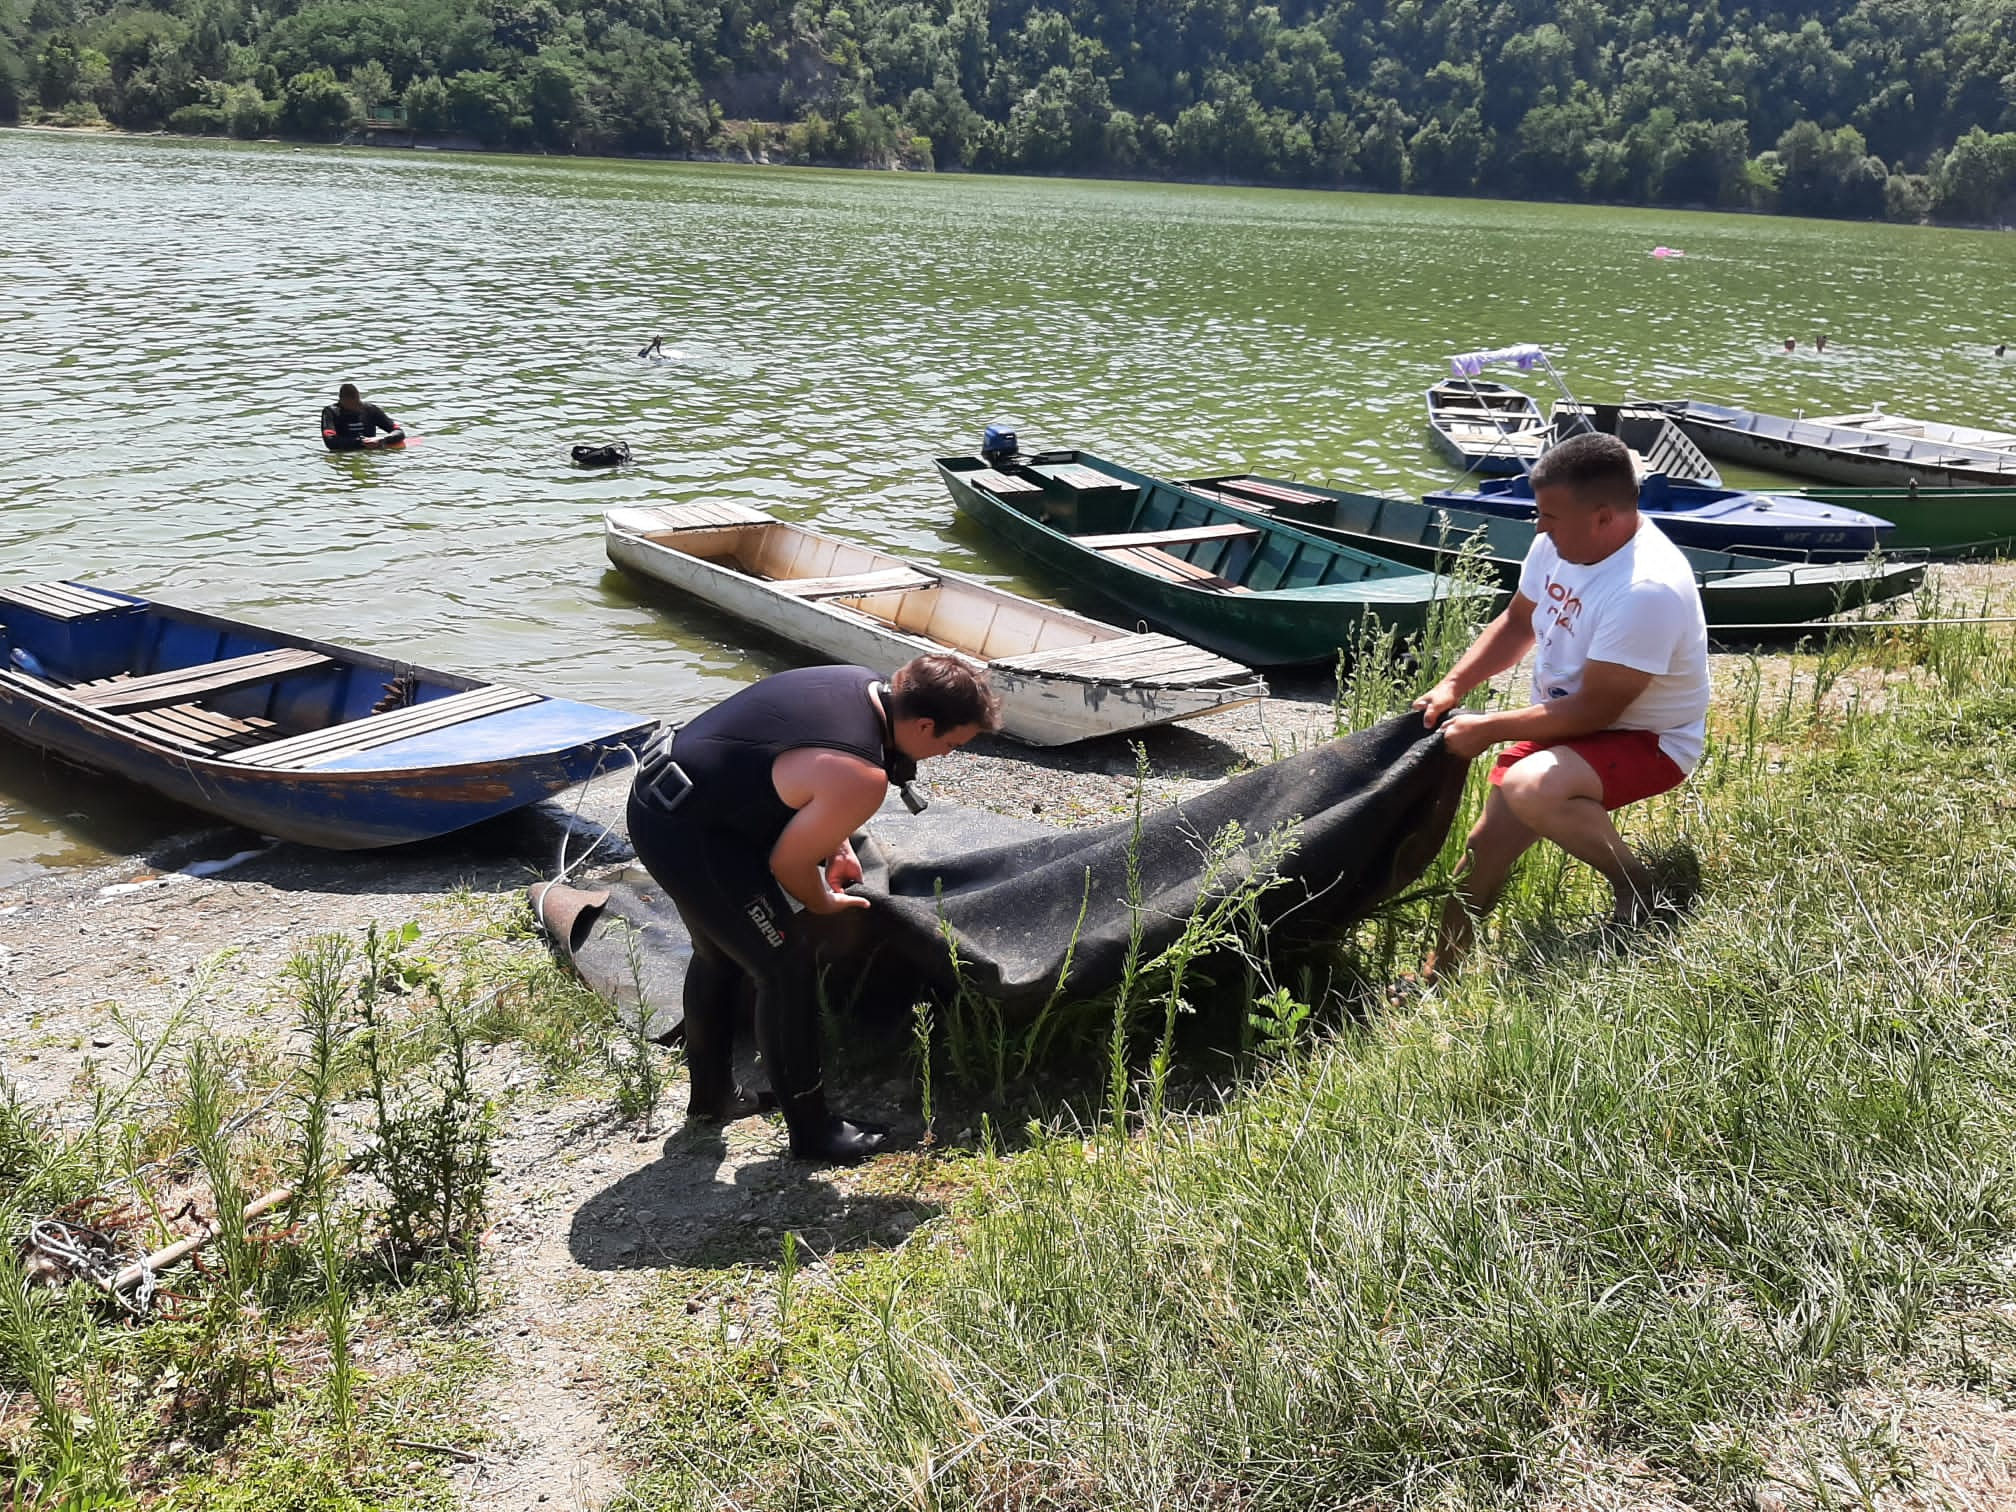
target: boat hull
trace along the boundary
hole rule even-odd
[[[1698,488],[1646,479],[1646,492],[1660,502],[1641,497],[1640,509],[1678,544],[1702,549],[1773,554],[1798,553],[1816,560],[1853,560],[1888,547],[1892,522],[1855,510],[1805,501],[1801,496],[1748,494],[1732,490]],[[1425,503],[1506,516],[1530,523],[1536,514],[1530,486],[1522,478],[1469,491],[1444,491],[1424,496]]]
[[[638,578],[660,584],[828,660],[860,665],[889,674],[916,656],[948,649],[937,641],[906,634],[866,618],[781,594],[757,580],[612,526],[604,534],[610,562]],[[1266,684],[1255,677],[1235,684],[1174,687],[1122,680],[1046,677],[989,662],[989,681],[1002,700],[1002,733],[1031,746],[1056,746],[1197,717],[1265,697]],[[933,568],[938,577],[958,579],[960,575]]]
[[[1893,521],[1895,530],[1888,543],[1891,547],[1923,549],[1938,557],[2007,555],[2016,550],[2016,488],[1961,487],[1923,490],[1908,488],[1817,488],[1802,490],[1800,495],[1819,503],[1871,512]]]
[[[1249,665],[1276,666],[1330,662],[1356,641],[1370,619],[1405,636],[1420,630],[1434,601],[1452,588],[1447,580],[1382,560],[1383,578],[1354,587],[1233,593],[1201,590],[1131,570],[999,500],[963,476],[963,459],[938,459],[938,471],[958,509],[980,527],[1101,608]],[[1287,541],[1300,536],[1326,552],[1339,549],[1333,543],[1248,515],[1260,532],[1272,531]],[[1069,453],[1121,480],[1152,487],[1157,481],[1082,453]],[[1240,513],[1186,493],[1200,515],[1215,509],[1232,516]]]
[[[2016,462],[1987,455],[1962,459],[1950,448],[1934,446],[1918,451],[1908,439],[1749,412],[1675,401],[1664,406],[1687,437],[1713,458],[1782,474],[1857,487],[1983,488],[2016,486]],[[1822,432],[1838,432],[1841,437],[1866,436],[1860,447],[1828,444]]]
[[[1532,524],[1502,516],[1466,511],[1404,499],[1355,494],[1270,478],[1229,475],[1189,482],[1191,489],[1225,488],[1246,481],[1263,485],[1276,515],[1349,544],[1435,571],[1452,572],[1469,542],[1472,560],[1507,594],[1516,587],[1521,564],[1536,535]],[[1745,554],[1681,546],[1695,573],[1709,625],[1769,625],[1806,623],[1912,592],[1924,581],[1924,562],[1864,561],[1798,563]]]
[[[0,674],[0,735],[81,768],[123,778],[191,808],[279,839],[338,851],[377,848],[434,838],[519,809],[610,771],[624,769],[656,723],[607,709],[529,695],[519,707],[348,755],[333,754],[311,769],[274,769],[213,757],[154,738],[12,670]],[[489,685],[219,618],[130,599],[133,607],[173,615],[177,625],[252,637],[265,644],[322,652],[346,670],[363,669],[373,680],[417,671],[455,688],[479,691]],[[12,616],[18,639],[23,625],[16,610]]]

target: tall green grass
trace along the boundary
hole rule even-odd
[[[1618,940],[1583,925],[1584,884],[1541,856],[1507,901],[1494,947],[1462,981],[1407,1009],[1272,1055],[1207,1113],[1172,1113],[1143,1096],[1128,1139],[1082,1126],[1037,1128],[1020,1154],[979,1163],[978,1190],[939,1235],[841,1275],[822,1309],[796,1295],[785,1327],[732,1348],[682,1338],[634,1441],[659,1467],[632,1486],[628,1507],[1219,1509],[1508,1505],[1560,1497],[1608,1474],[1610,1503],[1646,1474],[1709,1506],[1762,1482],[1788,1437],[1824,1454],[1797,1415],[1951,1336],[1957,1317],[2016,1294],[2008,1257],[2016,1226],[2016,831],[2007,812],[2016,712],[2009,639],[1970,645],[1885,643],[1758,665],[1718,712],[1715,752],[1698,782],[1637,817],[1642,839],[1687,846],[1704,870],[1704,897],[1674,931]],[[1848,695],[1866,683],[1884,690],[1880,714]]]

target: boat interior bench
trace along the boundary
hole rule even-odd
[[[277,770],[310,770],[374,748],[543,701],[542,695],[508,687],[485,686],[265,743],[225,758],[235,764]]]
[[[772,580],[768,586],[783,594],[799,599],[852,598],[881,594],[909,592],[939,586],[938,577],[905,567],[871,572],[821,578]]]
[[[0,601],[10,602],[54,619],[77,619],[134,607],[130,600],[81,585],[57,581],[0,589]]]
[[[1260,528],[1233,522],[1223,522],[1199,526],[1173,528],[1156,531],[1077,536],[1076,543],[1087,548],[1105,551],[1124,548],[1165,545],[1260,536]]]
[[[1118,546],[1105,549],[1111,557],[1158,577],[1190,587],[1222,592],[1246,593],[1250,590],[1195,564],[1183,560],[1154,546],[1145,545],[1132,547]]]
[[[1041,485],[1031,480],[1002,472],[996,469],[983,469],[960,474],[964,480],[999,496],[1042,493]]]
[[[270,681],[335,664],[320,652],[290,647],[134,677],[123,676],[79,685],[62,693],[69,700],[106,713],[129,712],[191,702],[204,696]]]

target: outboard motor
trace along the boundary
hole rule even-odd
[[[1016,432],[1010,425],[1003,423],[995,423],[985,426],[980,455],[991,467],[997,467],[1014,459],[1019,453],[1019,442]]]

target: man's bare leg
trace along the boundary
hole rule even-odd
[[[1649,919],[1657,893],[1654,879],[1620,836],[1603,805],[1601,781],[1589,762],[1572,750],[1558,746],[1532,754],[1507,771],[1498,792],[1522,824],[1596,870],[1611,884],[1615,897],[1613,920],[1634,928]]]
[[[1491,790],[1477,822],[1466,841],[1466,857],[1456,891],[1444,904],[1436,944],[1422,965],[1420,979],[1427,983],[1454,972],[1473,943],[1476,922],[1495,905],[1516,862],[1540,837],[1536,831],[1520,820],[1498,789]]]

